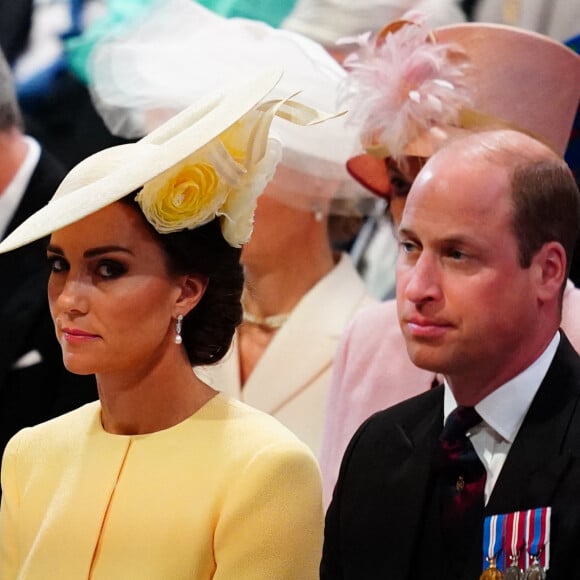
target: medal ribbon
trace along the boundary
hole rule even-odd
[[[526,566],[526,556],[524,548],[525,542],[526,520],[526,512],[513,512],[506,515],[504,548],[504,552],[506,559],[506,567],[515,563],[522,571]]]
[[[545,507],[543,508],[538,508],[528,511],[526,515],[526,532],[529,558],[528,559],[528,566],[533,562],[533,558],[536,557],[544,569],[548,569],[549,565],[549,548],[551,507]]]
[[[504,552],[502,548],[504,533],[504,529],[506,514],[486,516],[484,523],[483,548],[483,570],[488,569],[491,561],[495,561],[496,567],[501,570],[503,567]]]

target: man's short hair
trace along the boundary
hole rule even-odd
[[[18,103],[14,87],[14,80],[9,66],[5,58],[3,53],[0,48],[0,131],[6,131],[15,127],[22,129],[23,125],[21,113]]]
[[[565,250],[567,261],[567,276],[569,273],[580,227],[580,193],[573,175],[563,161],[551,160],[543,160],[532,163],[522,164],[514,169],[511,180],[513,202],[514,206],[513,225],[518,243],[520,263],[522,267],[529,267],[533,257],[546,242],[555,241],[561,244]]]
[[[519,259],[521,267],[526,268],[530,266],[532,259],[544,244],[553,241],[560,243],[565,250],[568,274],[571,266],[573,254],[580,229],[580,193],[572,172],[563,160],[547,146],[527,135],[511,130],[487,131],[470,137],[478,142],[471,151],[484,162],[492,163],[505,168],[510,181],[513,210],[512,226],[519,248]]]

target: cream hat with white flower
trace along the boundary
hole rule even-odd
[[[139,141],[102,150],[81,162],[69,172],[48,204],[34,214],[0,243],[0,254],[18,248],[75,222],[138,190],[137,199],[145,216],[158,232],[163,233],[198,227],[220,216],[223,236],[230,245],[237,247],[249,240],[257,198],[273,174],[280,157],[280,144],[268,136],[271,122],[276,114],[301,125],[315,124],[331,117],[291,100],[263,100],[281,78],[281,71],[268,71],[218,92],[190,106]]]

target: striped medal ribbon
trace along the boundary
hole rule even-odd
[[[480,580],[500,580],[504,577],[501,571],[503,567],[503,542],[505,518],[504,514],[487,516],[484,521],[483,548],[484,561],[483,562],[483,571],[480,576]]]
[[[526,519],[526,512],[513,512],[506,515],[506,529],[504,543],[504,549],[507,559],[507,566],[504,572],[504,580],[523,580],[523,568],[525,567],[527,554],[524,549],[525,543]]]
[[[546,580],[546,571],[549,567],[549,548],[551,507],[544,507],[529,510],[526,515],[526,531],[528,560],[526,570],[524,576],[524,580]]]

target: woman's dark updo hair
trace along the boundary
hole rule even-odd
[[[192,366],[212,364],[220,360],[228,351],[236,328],[242,320],[241,296],[244,282],[243,271],[240,261],[241,249],[230,246],[223,237],[218,217],[205,225],[194,229],[165,234],[159,234],[145,218],[135,199],[136,191],[120,201],[137,209],[137,210],[165,252],[170,273],[180,275],[199,275],[207,277],[208,282],[206,290],[200,301],[183,320],[182,329],[182,341]]]

